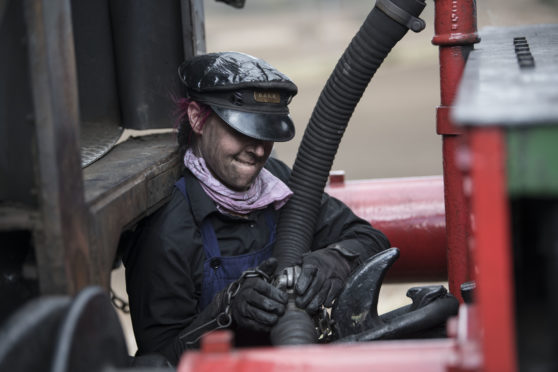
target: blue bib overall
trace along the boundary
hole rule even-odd
[[[202,222],[201,227],[201,233],[205,258],[203,269],[203,277],[201,295],[198,305],[200,311],[204,309],[211,301],[217,292],[222,290],[232,282],[240,277],[244,271],[255,268],[263,261],[270,257],[272,253],[273,244],[275,240],[276,226],[273,213],[267,208],[264,212],[270,235],[268,243],[261,249],[257,251],[237,256],[221,256],[220,250],[215,232],[209,218],[205,218]],[[183,194],[190,204],[190,202],[184,178],[182,178],[174,184]]]

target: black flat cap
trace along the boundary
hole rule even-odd
[[[216,114],[234,129],[247,136],[261,140],[279,142],[287,141],[293,138],[295,133],[295,128],[289,113],[288,105],[293,97],[297,92],[297,87],[288,77],[264,61],[246,54],[237,52],[222,52],[200,55],[186,61],[179,67],[179,77],[186,86],[189,98],[202,103],[209,105]]]

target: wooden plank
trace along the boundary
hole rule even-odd
[[[178,177],[181,167],[177,154],[176,134],[172,133],[165,133],[132,138],[116,146],[105,156],[84,170],[85,199],[90,212],[90,235],[93,272],[97,275],[96,279],[101,285],[108,287],[121,233],[155,210],[167,200]]]

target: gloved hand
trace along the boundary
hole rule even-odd
[[[238,292],[233,298],[231,304],[231,314],[236,326],[257,331],[269,331],[279,318],[285,312],[288,296],[285,292],[275,287],[271,284],[261,277],[248,277],[241,285]],[[257,268],[270,276],[273,274],[277,266],[277,260],[274,258],[270,258],[260,264]]]
[[[305,310],[311,314],[315,312],[323,305],[326,307],[331,307],[335,298],[340,294],[358,256],[337,247],[330,247],[314,251],[303,256],[300,275],[296,283],[295,288],[297,296],[294,303],[300,308]]]

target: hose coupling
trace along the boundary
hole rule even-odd
[[[392,0],[377,0],[376,7],[384,13],[395,21],[408,28],[414,32],[417,33],[421,31],[425,28],[425,21],[420,18],[416,17],[405,10],[396,5]]]
[[[272,284],[278,288],[283,290],[290,294],[294,292],[295,285],[301,272],[301,267],[297,265],[295,266],[291,266],[285,268],[275,275],[274,280],[273,278]]]

